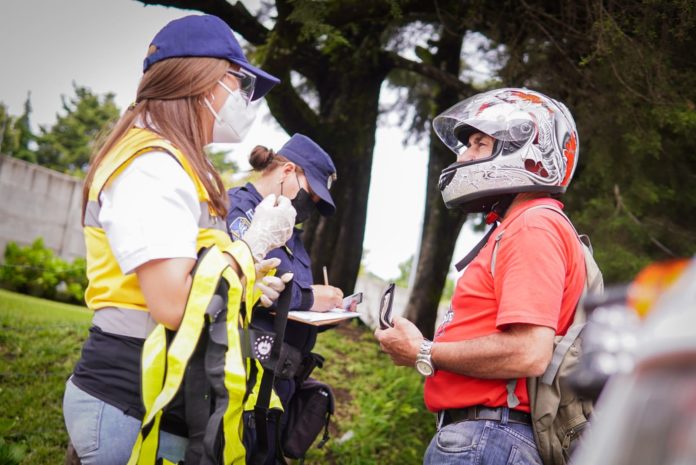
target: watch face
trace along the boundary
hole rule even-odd
[[[417,360],[415,366],[417,370],[421,375],[426,376],[431,376],[434,372],[433,368],[431,364],[424,360]]]

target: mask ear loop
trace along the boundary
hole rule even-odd
[[[218,83],[227,91],[231,98],[233,96],[235,92],[239,93],[239,94],[247,107],[249,106],[250,102],[247,100],[246,95],[240,88],[233,90],[226,84],[223,81],[219,80]]]
[[[203,103],[209,110],[214,117],[216,121],[218,124],[222,124],[222,119],[216,111],[215,111],[207,97],[204,97],[203,102]],[[215,98],[213,94],[211,94],[212,99],[215,100]]]
[[[298,187],[298,192],[303,188],[299,181],[299,177],[297,173],[297,171],[295,171],[296,183],[297,181]]]

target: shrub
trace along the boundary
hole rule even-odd
[[[46,248],[42,238],[38,238],[30,246],[22,247],[11,241],[7,244],[4,255],[4,262],[0,267],[0,287],[26,294],[49,299],[82,304],[84,300],[84,293],[87,283],[85,262],[84,258],[77,258],[71,263],[67,262],[56,256],[52,250]]]

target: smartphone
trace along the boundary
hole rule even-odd
[[[390,283],[385,290],[382,296],[380,303],[379,315],[380,325],[380,329],[385,329],[393,327],[392,317],[391,314],[395,288],[395,283]]]
[[[363,299],[363,292],[358,292],[343,298],[342,305],[343,309],[349,311],[356,311],[358,304],[362,303]]]

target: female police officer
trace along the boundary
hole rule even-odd
[[[264,196],[274,195],[290,197],[297,212],[296,224],[304,223],[315,209],[325,216],[335,213],[335,206],[329,190],[336,177],[335,167],[329,155],[311,139],[301,134],[295,134],[277,153],[259,145],[250,154],[249,161],[254,170],[261,173],[260,178],[241,187],[231,189],[228,193],[231,207],[227,217],[228,230],[233,240],[246,239],[249,226],[258,212],[258,206]],[[313,284],[310,259],[301,239],[302,229],[296,228],[287,244],[270,252],[268,256],[281,259],[279,269],[294,273],[290,310],[301,310],[324,311],[341,306],[343,294],[340,289],[324,284]],[[286,328],[284,342],[300,352],[302,358],[307,359],[316,341],[317,327],[289,320]],[[294,379],[275,379],[275,390],[286,408],[296,388]],[[269,331],[273,331],[273,318],[266,309],[255,310],[252,325]]]
[[[226,252],[232,244],[224,230],[227,199],[219,176],[205,156],[203,146],[212,142],[234,142],[242,140],[253,118],[248,101],[260,98],[278,83],[278,79],[249,64],[227,24],[215,16],[189,16],[171,22],[155,36],[149,48],[135,103],[118,121],[91,164],[83,191],[83,211],[89,284],[86,294],[87,305],[95,311],[94,324],[71,379],[66,384],[64,415],[69,435],[83,464],[126,464],[137,435],[143,413],[140,379],[143,341],[159,322],[173,331],[179,327],[192,283],[191,275],[200,248],[215,246]],[[272,197],[261,203],[244,239],[255,258],[263,258],[269,250],[283,244],[291,234],[295,214],[288,199]],[[163,415],[158,455],[175,463],[183,458],[187,432],[179,402],[174,401]],[[272,299],[283,286],[279,279],[262,289]],[[241,276],[241,263],[225,254],[232,268]]]

